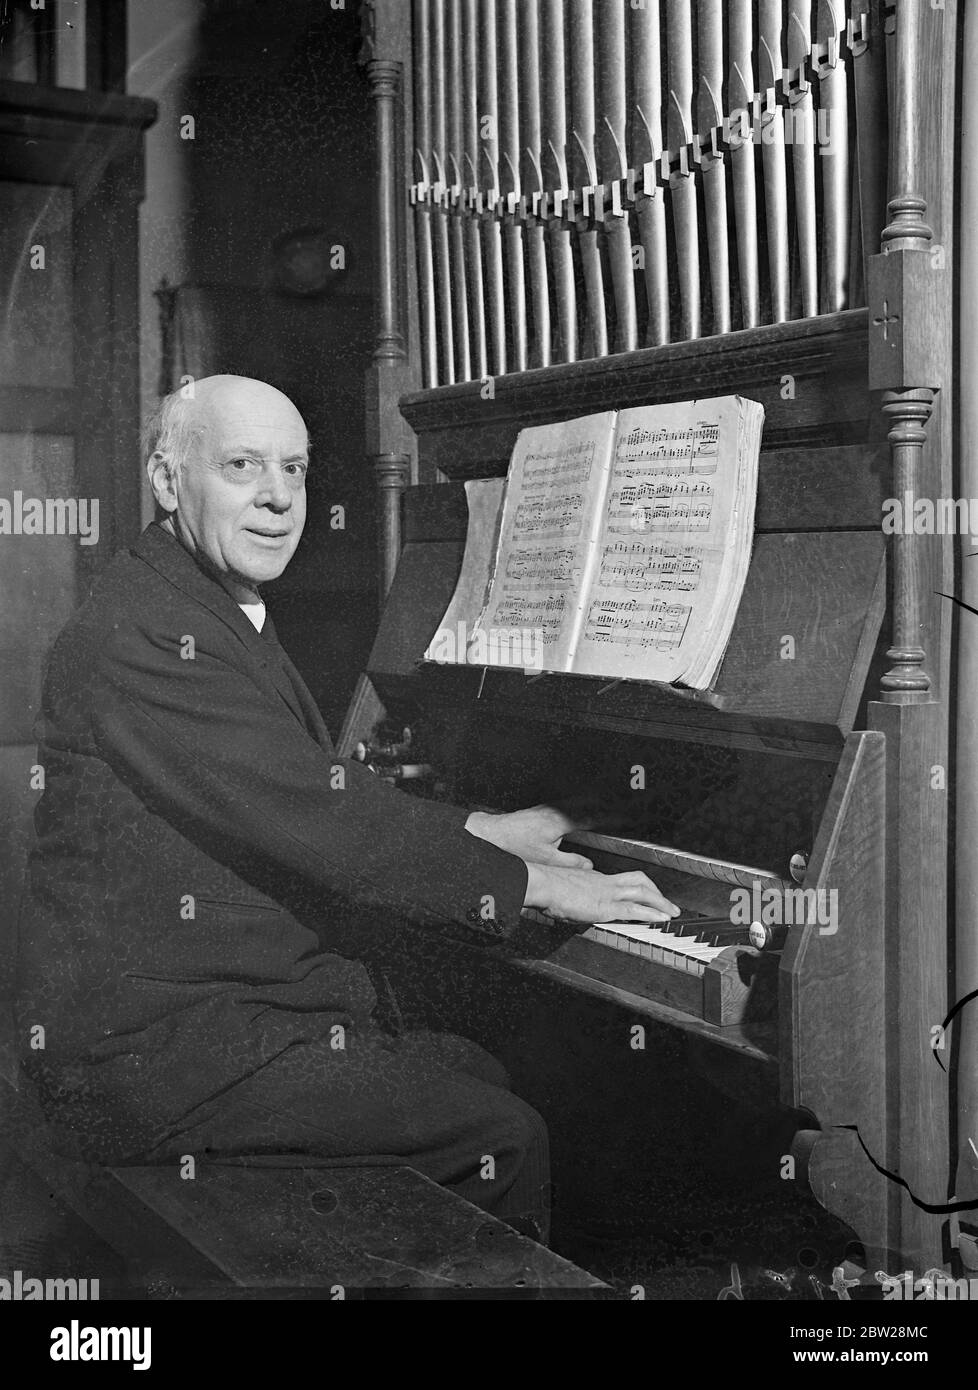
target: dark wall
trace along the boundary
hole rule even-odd
[[[334,732],[341,720],[371,639],[376,605],[373,483],[365,456],[363,380],[372,347],[375,226],[373,215],[373,124],[367,82],[358,64],[358,6],[351,0],[340,10],[322,0],[203,0],[197,59],[189,74],[186,111],[194,116],[194,140],[189,143],[189,278],[215,306],[211,331],[217,334],[212,369],[268,379],[293,398],[309,424],[313,450],[306,535],[288,572],[270,594],[281,636],[309,681]],[[333,247],[341,247],[345,267],[333,270]],[[323,289],[304,294],[304,272]],[[344,507],[344,529],[333,526],[336,506]]]

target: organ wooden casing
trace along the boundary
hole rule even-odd
[[[399,6],[368,5],[366,64],[377,97],[382,225],[381,309],[370,425],[391,586],[371,660],[342,737],[344,752],[383,724],[410,724],[445,796],[508,810],[526,796],[576,790],[574,771],[621,780],[638,764],[669,788],[666,808],[636,805],[634,837],[786,874],[790,835],[809,856],[805,887],[837,896],[836,930],[814,922],[791,927],[761,1008],[726,1026],[629,989],[621,961],[606,973],[592,944],[538,941],[511,966],[588,990],[754,1061],[772,1081],[772,1100],[796,1113],[812,1188],[821,1203],[851,1224],[874,1257],[922,1269],[972,1257],[949,1202],[975,1184],[964,1159],[952,1157],[966,1068],[949,1078],[935,1062],[935,1030],[972,982],[954,934],[975,929],[948,914],[947,834],[952,676],[953,545],[945,536],[881,534],[885,498],[953,496],[952,328],[953,182],[941,134],[954,120],[959,22],[956,5],[772,3],[743,8],[652,3],[641,22],[617,8],[543,2],[537,7],[538,93],[506,5],[428,0],[417,8],[429,41]],[[519,428],[601,410],[736,392],[765,404],[755,551],[741,609],[715,691],[702,698],[633,683],[424,666],[419,661],[451,597],[465,539],[464,479],[503,474]],[[449,167],[451,151],[417,144],[467,136],[472,197],[425,188],[417,168]],[[498,40],[489,107],[452,85],[466,76],[472,23]],[[845,139],[826,156],[791,123],[794,111],[844,123]],[[757,779],[777,790],[749,832],[738,811]],[[481,141],[473,115],[495,112],[497,141]],[[682,748],[697,790],[681,805]],[[459,43],[437,68],[441,24]],[[542,141],[540,151],[515,144],[520,123]],[[643,250],[623,276],[620,240]],[[568,41],[588,29],[591,66]]]

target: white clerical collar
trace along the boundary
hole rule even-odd
[[[246,603],[240,603],[239,606],[260,634],[262,630],[266,615],[266,605],[261,599]]]

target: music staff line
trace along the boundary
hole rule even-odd
[[[637,651],[652,649],[661,652],[675,651],[681,644],[688,626],[692,610],[690,605],[656,601],[644,604],[634,600],[605,600],[595,600],[590,606],[585,623],[583,639],[594,644],[624,646]]]

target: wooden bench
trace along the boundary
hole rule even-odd
[[[290,1298],[437,1297],[576,1298],[595,1296],[608,1286],[408,1167],[285,1166],[282,1160],[198,1161],[194,1177],[182,1177],[178,1165],[100,1168],[63,1156],[53,1145],[51,1132],[34,1102],[18,1090],[9,1074],[0,1080],[0,1135],[5,1146],[126,1263],[128,1287],[154,1298]]]

